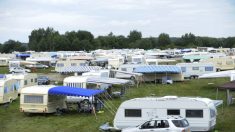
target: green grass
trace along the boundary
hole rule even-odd
[[[32,71],[31,69],[32,73],[53,73],[55,69],[54,67],[50,67],[46,69],[36,69],[36,71]],[[0,67],[0,74],[8,74],[9,72],[9,68],[7,67]]]
[[[9,68],[7,67],[0,67],[0,74],[5,74],[9,73]]]
[[[110,122],[114,119],[114,115],[110,113],[107,109],[104,109],[104,113],[100,114],[97,114],[97,120],[93,114],[84,114],[73,112],[67,113],[60,116],[57,116],[53,114],[44,115],[42,114],[38,114],[30,116],[27,116],[19,112],[19,100],[14,101],[7,110],[3,109],[3,106],[0,106],[0,132],[33,132],[39,132],[43,131],[50,132],[94,132],[98,131],[99,126],[106,122]],[[152,95],[159,96],[171,95],[184,96],[195,96],[208,97],[215,100],[216,94],[216,87],[230,80],[223,78],[221,79],[213,79],[195,80],[176,83],[171,85],[151,84],[144,84],[139,87],[132,87],[128,89],[126,94],[123,98],[110,100],[116,109],[122,101],[133,98],[138,97],[143,97]],[[235,105],[226,106],[226,102],[224,102],[224,108],[220,107],[218,110],[219,115],[218,115],[216,128],[214,128],[220,132],[233,132],[235,129],[234,121],[235,123]],[[219,99],[223,99],[225,101],[225,97],[226,95],[225,91],[219,91]],[[215,83],[210,85],[207,83]]]

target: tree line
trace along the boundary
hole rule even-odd
[[[91,32],[82,30],[65,32],[66,33],[62,34],[52,28],[49,27],[45,29],[41,28],[32,31],[29,37],[29,41],[27,44],[17,41],[13,40],[9,40],[2,44],[0,44],[0,52],[5,53],[9,53],[15,51],[24,51],[28,50],[41,51],[81,51],[79,50],[88,51],[98,49],[117,49],[130,48],[151,49],[156,48],[160,49],[175,48],[185,48],[208,47],[221,47],[230,48],[235,47],[235,37],[220,38],[206,37],[195,36],[194,34],[190,33],[186,33],[180,37],[171,37],[166,33],[162,33],[157,37],[145,37],[147,38],[142,37],[142,32],[135,30],[130,31],[129,36],[118,35],[114,35],[112,32],[107,35],[103,36],[99,36],[95,38]]]

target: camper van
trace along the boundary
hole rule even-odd
[[[51,88],[56,87],[53,85],[34,85],[36,86],[32,86],[24,88],[21,90],[20,103],[20,112],[27,113],[52,113],[56,112],[57,108],[63,109],[61,108],[66,108],[65,99],[66,101],[66,96],[59,95],[61,96],[55,95],[49,95],[48,92]]]
[[[190,125],[191,130],[194,131],[208,131],[214,128],[216,124],[216,117],[217,111],[215,105],[213,101],[207,98],[203,98],[195,97],[197,98],[185,97],[169,96],[166,96],[162,97],[153,97],[137,98],[125,101],[119,107],[116,113],[113,124],[115,128],[121,129],[129,127],[133,127],[152,118],[161,117],[166,117],[172,115],[176,116],[180,116],[187,119]]]
[[[216,68],[213,63],[200,62],[198,63],[179,63],[175,65],[182,67],[181,68],[182,72],[184,76],[184,78],[191,78],[189,79],[197,78],[202,75],[205,74],[209,73],[213,73],[216,72]]]
[[[219,58],[210,58],[202,60],[200,61],[203,62],[209,62],[214,64],[216,68],[216,71],[226,70],[230,70],[235,68],[235,63],[233,58],[229,57],[221,57]]]
[[[16,80],[12,78],[7,75],[0,75],[0,104],[11,102],[17,98],[18,96],[18,94],[17,89],[19,88],[19,84],[18,84],[17,80]]]

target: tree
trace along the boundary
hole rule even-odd
[[[53,28],[47,27],[46,30],[44,28],[40,28],[36,30],[33,30],[30,35],[29,38],[29,43],[28,45],[30,50],[41,51],[53,51],[55,49],[55,45],[54,38],[55,37],[59,35],[59,32],[54,30]]]
[[[131,30],[129,36],[128,34],[128,39],[130,43],[135,42],[138,40],[140,40],[142,37],[142,33],[135,30],[132,31]]]
[[[0,42],[0,53],[2,53],[2,48],[3,46]]]
[[[5,53],[10,53],[14,51],[21,51],[21,52],[26,50],[26,46],[24,46],[21,42],[12,40],[9,40],[5,42],[2,46],[2,52]]]
[[[159,47],[163,49],[164,48],[171,44],[171,41],[169,35],[165,33],[161,33],[158,38],[158,43]]]

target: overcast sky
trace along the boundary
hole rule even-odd
[[[85,30],[90,31],[94,36],[102,35],[106,35],[110,32],[112,32],[116,35],[128,35],[131,29],[141,31],[144,37],[157,36],[162,32],[167,33],[172,37],[178,37],[186,33],[191,32],[198,36],[224,37],[235,36],[235,4],[234,0],[0,0],[0,43],[7,41],[9,39],[18,40],[22,42],[28,42],[28,37],[33,29],[52,27],[57,30],[62,34],[67,31],[78,30]]]

